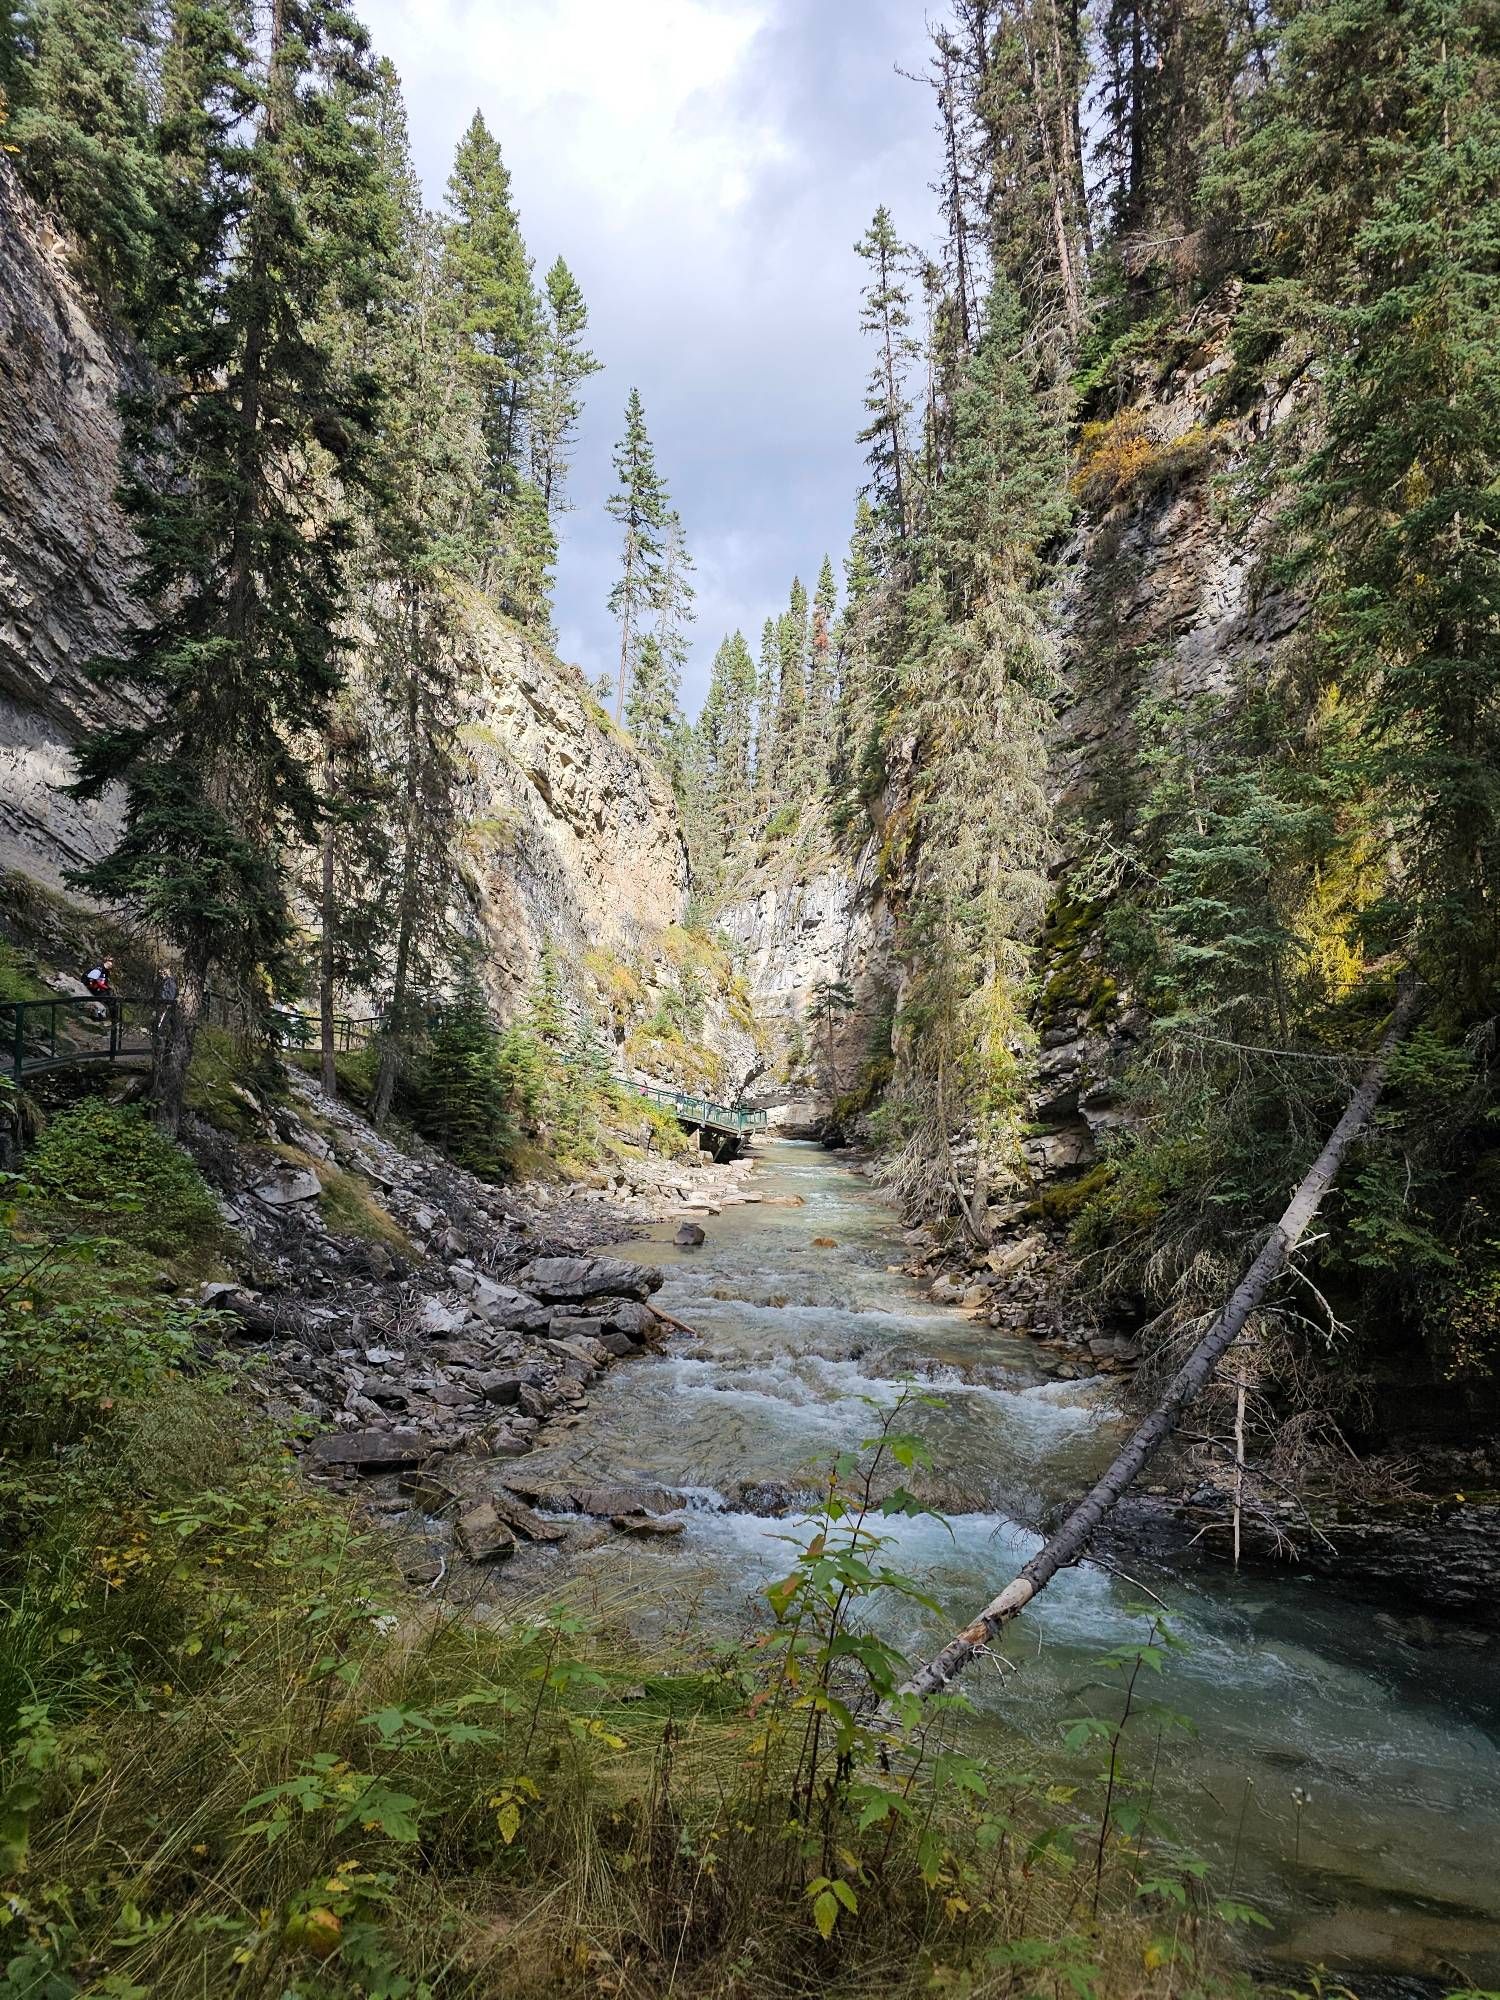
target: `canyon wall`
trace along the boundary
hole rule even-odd
[[[71,749],[84,731],[134,712],[89,680],[88,663],[121,648],[137,611],[130,593],[135,543],[118,501],[119,395],[139,363],[71,270],[68,242],[22,189],[0,153],[0,613],[0,864],[60,887],[66,869],[108,850],[118,823],[118,806],[79,807],[58,790],[71,776]],[[534,980],[544,942],[551,939],[566,975],[581,983],[584,953],[650,958],[654,936],[682,919],[687,891],[686,859],[670,788],[599,709],[582,677],[497,615],[477,594],[464,593],[456,643],[465,651],[466,875],[472,906],[454,914],[479,944],[487,989],[501,1011],[512,1012]]]

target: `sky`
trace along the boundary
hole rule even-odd
[[[858,327],[862,266],[852,247],[883,200],[904,237],[930,245],[936,231],[931,93],[898,73],[925,69],[927,27],[914,0],[368,0],[361,10],[378,52],[392,58],[403,78],[415,153],[430,202],[440,204],[455,145],[477,107],[502,145],[524,234],[539,277],[561,252],[581,285],[590,310],[589,344],[606,367],[589,381],[554,594],[560,651],[593,678],[614,668],[618,644],[605,604],[618,557],[618,532],[603,509],[611,487],[610,458],[630,386],[639,387],[662,474],[683,521],[696,568],[698,622],[682,695],[695,713],[721,636],[739,625],[756,648],[764,617],[782,608],[794,573],[811,588],[825,551],[839,568],[864,467],[856,435],[870,357]]]

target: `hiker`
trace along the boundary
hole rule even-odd
[[[176,1009],[179,991],[177,977],[170,967],[164,966],[158,970],[155,992],[155,1012],[153,1026],[153,1035],[160,1039]]]
[[[91,996],[101,1004],[97,1019],[112,1020],[118,1011],[112,982],[113,960],[111,956],[105,956],[85,974],[85,984]]]

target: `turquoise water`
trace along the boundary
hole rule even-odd
[[[895,1215],[853,1170],[811,1144],[770,1142],[750,1186],[767,1199],[703,1219],[709,1240],[696,1252],[675,1249],[668,1224],[625,1251],[667,1271],[659,1302],[702,1335],[663,1358],[616,1369],[595,1388],[584,1426],[526,1461],[528,1475],[663,1482],[689,1495],[684,1535],[644,1547],[616,1537],[577,1561],[648,1624],[689,1627],[706,1614],[764,1620],[757,1592],[786,1567],[789,1524],[741,1505],[745,1482],[804,1491],[833,1450],[856,1443],[873,1425],[867,1398],[889,1403],[915,1373],[945,1404],[913,1416],[935,1455],[932,1492],[948,1519],[895,1523],[889,1558],[945,1605],[945,1630],[915,1614],[890,1634],[919,1658],[978,1609],[1040,1542],[1024,1524],[1087,1485],[1120,1431],[1109,1381],[1054,1382],[1031,1342],[978,1325],[928,1300],[893,1266],[902,1250]],[[1195,1737],[1166,1743],[1161,1789],[1185,1841],[1213,1861],[1217,1886],[1258,1902],[1274,1922],[1268,1953],[1293,1963],[1375,1967],[1476,1984],[1500,1980],[1500,1651],[1441,1644],[1417,1651],[1394,1643],[1366,1607],[1285,1570],[1274,1577],[1135,1572],[1167,1605],[1186,1650],[1153,1694],[1193,1720]],[[1142,1626],[1126,1608],[1142,1598],[1138,1585],[1101,1567],[1083,1566],[1061,1575],[1012,1632],[1004,1671],[991,1663],[969,1683],[991,1726],[1060,1756],[1060,1720],[1078,1713],[1093,1658]]]

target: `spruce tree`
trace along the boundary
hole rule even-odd
[[[876,356],[864,398],[868,421],[857,437],[868,446],[869,490],[875,507],[897,541],[905,541],[915,525],[909,422],[912,404],[908,389],[908,373],[921,350],[911,333],[911,294],[905,278],[908,253],[898,238],[888,210],[882,204],[855,250],[869,268],[862,294],[861,330],[874,337]]]
[[[194,8],[176,22],[190,71],[196,47],[214,50],[202,138],[210,166],[198,210],[199,228],[215,232],[211,254],[190,248],[206,275],[150,340],[155,373],[129,410],[125,495],[144,551],[136,586],[144,618],[126,653],[96,665],[101,680],[130,689],[140,722],[96,730],[79,749],[76,795],[94,799],[115,783],[124,789],[124,826],[113,851],[74,877],[91,894],[131,905],[181,952],[180,1003],[169,1018],[153,1081],[159,1122],[176,1131],[196,1029],[208,987],[249,998],[293,971],[285,851],[316,836],[321,802],[309,760],[343,669],[348,515],[334,500],[362,482],[374,423],[373,384],[338,364],[325,330],[329,296],[337,291],[353,312],[369,309],[388,244],[388,213],[373,172],[364,35],[326,0],[284,6],[253,58],[228,9]],[[239,129],[245,103],[259,104],[252,131]]]
[[[38,200],[70,228],[80,247],[85,274],[115,308],[138,324],[162,188],[162,169],[151,131],[150,90],[158,59],[156,10],[144,0],[40,0],[27,19],[24,39],[17,34],[14,16],[1,32],[10,48],[5,94],[11,106],[4,143],[18,152],[21,174]]]
[[[425,1003],[446,981],[455,957],[445,915],[458,896],[462,843],[459,736],[474,668],[463,642],[454,589],[481,568],[484,537],[475,520],[486,460],[482,427],[488,409],[467,354],[468,330],[451,287],[443,228],[423,207],[395,72],[383,64],[380,73],[380,168],[398,224],[398,253],[365,336],[382,395],[384,415],[362,555],[360,676],[374,719],[378,758],[387,776],[391,822],[387,892],[392,913],[386,968],[386,1003],[372,1109],[378,1120],[390,1110],[402,1069],[419,1041]]]
[[[825,555],[821,566],[813,602],[811,634],[806,683],[805,736],[809,774],[820,787],[828,771],[835,696],[834,626],[837,608],[837,589],[831,559]]]
[[[477,110],[458,146],[447,189],[446,266],[460,324],[470,352],[480,404],[484,455],[481,575],[482,586],[523,623],[544,630],[548,621],[548,571],[555,554],[545,503],[526,471],[528,401],[542,357],[544,334],[528,256],[511,194],[511,180],[498,143]]]
[[[755,816],[762,824],[768,819],[778,799],[777,768],[775,746],[779,659],[776,622],[768,616],[762,628],[756,689],[755,748],[754,756]]]
[[[621,635],[614,719],[622,720],[632,671],[650,613],[659,608],[664,585],[670,517],[669,501],[657,470],[639,391],[632,387],[627,401],[624,433],[612,456],[617,489],[606,502],[607,510],[622,529],[621,571],[608,597],[608,609],[619,622]]]
[[[1500,347],[1495,338],[1496,215],[1500,213],[1500,130],[1493,36],[1484,20],[1432,0],[1387,13],[1340,0],[1289,20],[1253,136],[1227,174],[1252,218],[1291,210],[1301,233],[1275,238],[1268,287],[1284,308],[1300,298],[1318,335],[1325,378],[1321,443],[1298,467],[1293,566],[1313,598],[1317,655],[1328,683],[1360,703],[1358,777],[1379,799],[1393,846],[1387,890],[1365,917],[1371,943],[1412,955],[1461,1017],[1489,1016],[1500,996],[1500,515],[1493,472],[1500,457]],[[1310,185],[1302,177],[1321,168],[1336,180]]]
[[[807,689],[807,664],[810,641],[807,593],[799,578],[793,578],[788,607],[777,623],[777,694],[773,753],[779,768],[779,788],[784,796],[800,797],[804,756]]]
[[[582,413],[581,387],[602,365],[583,343],[589,319],[582,293],[564,260],[559,256],[546,274],[539,364],[529,404],[531,476],[552,518],[567,509],[566,488],[569,455]]]

